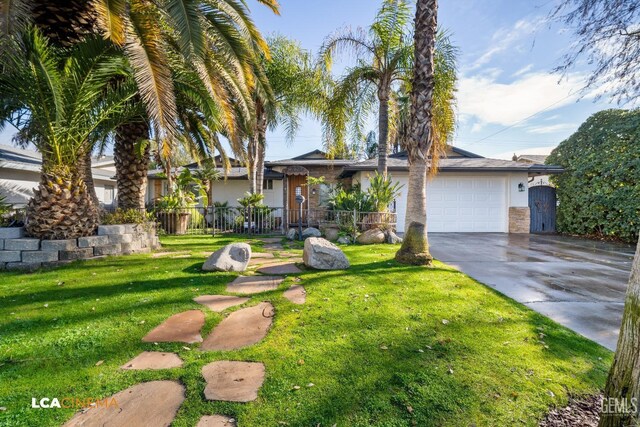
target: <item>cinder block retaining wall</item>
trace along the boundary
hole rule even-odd
[[[0,228],[0,269],[14,269],[31,270],[41,267],[53,266],[81,259],[88,259],[110,255],[122,255],[147,252],[160,247],[154,224],[145,225],[137,224],[124,224],[122,225],[103,225],[98,227],[98,235],[65,240],[43,240],[24,237],[24,229],[16,227],[12,228]]]

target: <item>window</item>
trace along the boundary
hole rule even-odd
[[[105,205],[109,205],[113,203],[114,199],[114,195],[115,191],[114,186],[110,185],[105,185],[104,190],[104,203]]]
[[[319,205],[323,207],[327,207],[331,198],[331,190],[332,190],[331,186],[325,183],[319,185]]]
[[[273,181],[272,179],[268,179],[263,181],[263,190],[273,190]]]

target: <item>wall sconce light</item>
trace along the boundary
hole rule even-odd
[[[315,197],[316,193],[316,189],[314,189],[316,188],[312,189],[312,195],[314,195]]]
[[[521,182],[521,183],[518,184],[518,191],[521,192],[525,192],[525,184]]]
[[[298,196],[302,195],[302,190],[300,186],[296,186],[295,189],[295,195]]]

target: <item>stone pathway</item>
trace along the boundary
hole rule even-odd
[[[290,301],[295,304],[301,305],[306,302],[306,291],[302,285],[293,285],[283,293],[283,296]]]
[[[202,342],[203,339],[200,333],[205,321],[205,317],[203,312],[199,310],[192,310],[174,315],[169,318],[146,335],[142,340],[145,342],[176,342],[191,343]]]
[[[263,302],[258,305],[239,310],[232,313],[216,326],[210,335],[205,339],[200,348],[204,351],[222,351],[239,349],[256,344],[264,339],[272,323],[272,319],[274,315],[274,308],[269,302]]]
[[[240,276],[226,286],[226,291],[230,293],[249,294],[254,294],[276,290],[280,284],[284,281],[284,278],[279,276]]]
[[[292,262],[283,262],[281,263],[274,264],[259,268],[257,272],[268,275],[284,275],[297,274],[303,272]]]
[[[202,373],[207,383],[204,392],[206,399],[217,401],[242,402],[249,402],[257,399],[259,389],[263,383],[265,375],[265,366],[261,363],[230,361],[217,361],[209,364],[203,367]]]
[[[180,383],[173,381],[152,381],[135,385],[110,397],[106,398],[103,405],[91,407],[84,412],[79,412],[64,425],[64,427],[113,426],[122,426],[153,427],[168,426],[172,423],[179,408],[185,399],[185,387]],[[115,399],[116,406],[112,406]]]
[[[199,421],[196,427],[237,427],[236,423],[234,419],[225,416],[217,415],[209,415],[207,416],[203,416]]]
[[[211,310],[215,312],[222,312],[228,308],[246,303],[251,298],[245,297],[232,296],[224,295],[204,295],[192,299],[196,302],[206,306]]]
[[[149,343],[170,342],[195,343],[202,342],[200,349],[204,351],[224,351],[240,349],[259,343],[265,338],[272,324],[275,310],[271,302],[261,302],[256,305],[234,311],[221,321],[203,341],[201,330],[205,322],[205,314],[200,310],[191,310],[173,315],[149,332],[142,340]],[[114,395],[106,400],[116,399],[117,409],[95,406],[77,414],[63,426],[69,427],[104,426],[132,426],[151,427],[171,425],[185,397],[185,386],[175,381],[152,381],[135,385]],[[256,399],[265,377],[265,367],[262,363],[239,361],[215,361],[203,367],[202,374],[206,382],[205,398],[212,401],[249,402]],[[253,253],[251,265],[258,268],[257,272],[266,275],[240,276],[227,285],[226,292],[249,295],[276,290],[285,279],[282,275],[297,274],[303,272],[294,263],[302,261],[298,254],[284,252],[280,237],[257,239],[265,243],[263,247],[271,252]],[[183,367],[183,361],[176,353],[166,352],[144,351],[120,367],[124,370],[161,370]],[[218,313],[233,307],[247,303],[251,297],[225,295],[200,295],[193,300]],[[225,415],[203,415],[196,427],[237,427],[236,420]],[[285,291],[282,295],[294,304],[305,304],[306,294],[303,285],[295,284]],[[183,252],[154,253],[153,257],[182,257],[191,256]],[[278,258],[272,252],[277,251]]]
[[[128,370],[155,370],[175,368],[183,366],[183,361],[176,353],[154,352],[144,351],[121,367],[121,369]]]

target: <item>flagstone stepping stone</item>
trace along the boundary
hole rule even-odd
[[[252,253],[252,259],[269,259],[274,258],[274,254],[273,253],[265,252],[256,252]]]
[[[250,346],[256,344],[265,338],[272,323],[272,318],[274,315],[274,308],[269,302],[263,302],[257,305],[239,310],[232,313],[216,326],[210,335],[205,339],[200,348],[205,351],[221,351],[238,349]]]
[[[160,427],[169,426],[173,421],[179,408],[185,399],[185,387],[180,383],[173,381],[152,381],[135,385],[106,399],[104,404],[91,407],[84,412],[79,412],[64,425],[64,427],[77,427],[100,426],[123,427],[133,426],[144,427]]]
[[[282,241],[282,237],[265,237],[263,238],[259,238],[256,240],[266,243],[281,243]]]
[[[164,352],[154,352],[144,351],[121,367],[121,369],[128,370],[156,370],[182,367],[183,362],[177,354]]]
[[[263,259],[251,260],[249,264],[252,268],[259,267],[257,268],[281,264],[286,262],[290,263],[291,262],[295,263],[298,262],[302,263],[303,259],[299,257],[295,258],[289,258],[285,260],[276,258],[272,259]]]
[[[203,367],[202,373],[207,383],[204,393],[207,400],[238,402],[249,402],[257,399],[258,391],[263,384],[265,373],[265,368],[262,363],[229,361],[217,361],[209,364]]]
[[[283,293],[284,297],[293,303],[300,305],[306,303],[306,291],[302,285],[293,285]]]
[[[225,416],[217,415],[209,415],[207,416],[203,416],[199,421],[196,427],[236,427],[237,425],[234,419]]]
[[[260,273],[270,275],[280,275],[297,274],[303,272],[292,262],[288,261],[259,268],[257,271]]]
[[[190,310],[185,312],[179,313],[170,317],[161,324],[148,333],[142,340],[144,342],[178,342],[191,343],[202,342],[202,337],[200,333],[205,321],[205,317],[203,312],[199,310]]]
[[[284,249],[281,243],[268,243],[262,246],[263,249],[272,250],[280,250]]]
[[[206,306],[213,311],[217,312],[221,312],[229,308],[234,306],[243,304],[251,298],[243,297],[232,296],[222,295],[204,295],[194,298],[194,301]]]
[[[226,286],[226,291],[230,293],[249,294],[254,294],[271,291],[275,290],[284,281],[284,277],[274,276],[240,276]]]

